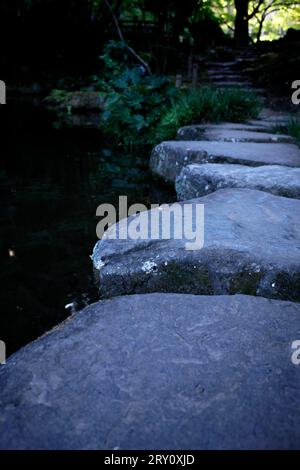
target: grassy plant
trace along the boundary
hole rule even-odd
[[[194,123],[227,121],[242,122],[248,119],[257,117],[260,110],[260,103],[256,95],[247,90],[235,89],[217,89],[210,87],[203,87],[196,91],[182,91],[175,87],[166,76],[145,76],[140,66],[132,64],[123,45],[112,40],[106,47],[102,59],[104,63],[104,74],[100,77],[94,76],[94,83],[106,102],[102,128],[106,134],[110,136],[113,142],[121,143],[126,146],[139,145],[154,145],[162,140],[175,138],[177,130],[181,126]]]
[[[105,109],[102,115],[101,128],[113,143],[127,147],[153,145],[163,140],[175,138],[178,128],[182,126],[195,123],[228,121],[235,122],[242,122],[248,119],[257,117],[260,110],[260,103],[258,97],[249,90],[233,89],[218,89],[211,87],[202,87],[195,91],[187,90],[183,91],[175,87],[168,77],[162,76],[148,76],[141,66],[133,63],[124,45],[115,41],[110,41],[105,48],[101,58],[104,64],[102,76],[93,76],[94,92],[104,104]],[[74,102],[72,93],[54,89],[48,100],[48,104],[52,102],[59,107],[64,107],[71,112]]]
[[[257,117],[261,108],[260,102],[257,96],[249,91],[237,89],[217,89],[209,87],[204,87],[194,92],[189,91],[181,92],[176,89],[165,80],[151,77],[140,78],[136,81],[128,81],[125,77],[118,79],[119,87],[108,94],[107,110],[104,114],[103,125],[104,131],[118,141],[128,145],[153,145],[161,141],[175,138],[178,128],[185,125],[197,123],[229,121],[234,122],[243,122],[249,119]]]
[[[257,117],[261,109],[261,105],[257,96],[253,93],[247,90],[235,89],[218,89],[210,87],[203,87],[196,91],[188,92],[181,96],[177,102],[167,110],[163,114],[155,135],[156,140],[165,140],[174,138],[179,127],[195,123],[216,122],[228,121],[233,122],[244,122],[249,119]]]
[[[295,138],[299,146],[300,146],[300,120],[299,118],[291,117],[288,124],[288,134]]]

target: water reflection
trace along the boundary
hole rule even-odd
[[[55,129],[52,125],[52,118],[41,109],[18,103],[1,107],[1,138],[0,195],[1,290],[0,339],[6,342],[8,355],[51,328],[75,310],[97,300],[97,289],[89,256],[96,241],[95,227],[98,221],[95,216],[96,207],[103,202],[117,204],[119,195],[127,195],[129,204],[136,202],[148,204],[174,198],[155,187],[147,169],[147,155],[127,155],[121,150],[113,151],[97,129]]]

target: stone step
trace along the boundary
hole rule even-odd
[[[224,82],[223,81],[221,85],[217,82],[214,83],[210,82],[206,82],[205,85],[209,85],[215,87],[215,88],[226,89],[236,89],[245,90],[249,92],[253,93],[260,96],[258,97],[263,100],[264,103],[266,100],[266,90],[262,88],[254,87],[251,84],[246,86],[239,85],[231,85],[233,84],[228,85],[224,84]]]
[[[247,89],[252,88],[252,82],[244,80],[242,81],[235,80],[237,81],[231,80],[233,81],[227,80],[229,81],[215,81],[214,84],[220,88],[243,88]]]
[[[234,82],[240,82],[238,83],[244,82],[247,84],[251,83],[249,80],[245,79],[241,76],[236,74],[217,74],[209,76],[210,80],[218,82],[221,81],[221,82],[225,81]]]
[[[194,126],[187,126],[179,129],[177,135],[179,140],[205,140],[212,141],[235,142],[244,142],[281,143],[285,142],[290,143],[294,143],[295,141],[291,136],[287,135],[262,132],[262,127],[257,133],[255,130],[251,130],[251,126],[246,127],[246,129],[234,129],[223,126],[225,125],[213,126],[198,125]]]
[[[211,68],[206,71],[208,75],[217,75],[221,74],[224,75],[222,76],[227,75],[225,76],[234,74],[239,72],[235,72],[232,68],[228,68],[222,67],[224,68]]]
[[[275,112],[274,110],[267,108],[263,108],[261,112],[260,111],[259,119],[262,119],[268,121],[277,123],[278,122],[287,122],[291,119],[291,115],[281,112]]]
[[[177,133],[178,137],[191,135],[191,137],[189,140],[196,140],[191,138],[202,135],[205,129],[217,131],[218,130],[235,130],[255,132],[266,132],[266,126],[260,123],[261,121],[257,121],[257,123],[253,124],[250,122],[242,123],[238,123],[224,122],[217,124],[196,124],[183,127],[179,129]]]
[[[205,295],[241,293],[288,300],[300,301],[300,200],[271,195],[267,192],[245,189],[221,189],[204,197],[176,204],[177,212],[171,218],[171,233],[177,235],[164,240],[162,228],[166,229],[170,212],[167,206],[124,219],[116,226],[117,230],[125,230],[129,227],[132,235],[125,240],[110,238],[116,227],[109,229],[105,237],[96,244],[92,257],[95,268],[99,268],[99,287],[101,296],[106,297],[128,294],[154,292],[173,292]],[[201,249],[202,221],[198,212],[196,216],[196,204],[204,204],[204,245]],[[149,234],[156,219],[160,224],[155,237]],[[134,227],[141,222],[139,234],[134,240]],[[193,246],[186,245],[192,238],[195,242]],[[185,235],[193,228],[194,235]],[[182,229],[184,225],[184,236],[180,236]]]
[[[300,150],[295,144],[269,143],[218,142],[200,141],[167,141],[158,145],[153,149],[150,160],[150,167],[154,174],[158,175],[167,182],[174,183],[176,178],[180,173],[183,167],[191,163],[234,163],[251,166],[272,165],[284,165],[294,167],[300,167]]]
[[[249,124],[253,125],[254,126],[259,126],[263,127],[268,131],[273,131],[278,128],[287,128],[289,124],[289,120],[287,119],[282,118],[279,118],[275,119],[265,119],[249,120]]]
[[[246,56],[238,57],[236,59],[236,63],[240,64],[241,63],[253,63],[257,58],[257,56],[253,55],[248,55],[250,56]]]
[[[112,450],[116,453],[120,449],[298,449],[300,438],[299,418],[300,404],[294,392],[300,388],[300,376],[293,342],[299,330],[300,304],[239,295],[233,296],[201,296],[169,294],[127,296],[93,304],[41,338],[14,354],[0,370],[0,400],[1,404],[0,449],[37,450]]]
[[[268,165],[253,168],[241,165],[223,164],[209,164],[203,165],[193,164],[183,168],[179,176],[176,180],[176,190],[179,200],[191,199],[208,194],[222,188],[241,188],[256,189],[272,193],[276,195],[300,199],[300,168],[292,168],[281,166]]]
[[[207,67],[220,68],[227,68],[234,67],[238,64],[237,63],[236,61],[229,61],[225,62],[217,61],[207,61],[206,63]]]
[[[231,72],[232,73],[227,72],[229,73],[209,73],[208,71],[208,75],[210,79],[210,80],[217,81],[227,81],[225,80],[234,81],[238,81],[240,82],[244,80],[242,76],[240,75],[234,74]],[[247,82],[249,82],[248,79]]]

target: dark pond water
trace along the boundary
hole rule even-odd
[[[0,255],[1,259],[0,276],[0,339],[6,342],[8,355],[48,330],[73,312],[97,300],[97,290],[90,258],[94,244],[97,240],[95,230],[98,220],[95,215],[96,207],[103,202],[117,204],[119,195],[128,195],[128,202],[159,203],[174,199],[174,195],[156,186],[147,170],[148,154],[128,154],[121,149],[115,152],[96,129],[53,128],[53,116],[30,100],[26,103],[17,100],[0,107],[1,119],[0,210]]]

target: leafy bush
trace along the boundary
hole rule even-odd
[[[217,89],[209,87],[200,88],[196,91],[180,91],[170,84],[166,77],[142,77],[137,69],[133,69],[124,73],[114,81],[114,87],[108,94],[106,105],[106,110],[103,114],[103,128],[105,132],[126,145],[147,144],[155,144],[160,141],[175,138],[178,128],[182,126],[195,123],[228,121],[233,122],[242,122],[258,116],[261,106],[259,99],[249,91],[237,89]]]
[[[121,42],[110,41],[105,48],[101,58],[104,62],[104,71],[102,77],[94,76],[94,84],[100,95],[105,101],[105,110],[102,117],[102,130],[117,143],[121,143],[127,146],[148,144],[151,134],[158,124],[162,110],[165,106],[170,106],[180,92],[172,85],[166,76],[147,76],[142,66],[132,62],[132,56],[128,54],[126,47]]]
[[[94,92],[87,92],[86,98],[83,92],[78,93],[54,90],[48,99],[48,104],[53,103],[59,108],[67,109],[70,113],[84,105],[87,109],[91,109],[88,97],[92,98],[93,109],[96,109],[95,101],[99,109],[104,108],[101,121],[101,127],[105,134],[116,144],[121,144],[127,147],[134,146],[154,145],[160,141],[175,138],[178,128],[184,125],[196,123],[226,121],[241,122],[257,116],[260,110],[260,104],[258,98],[249,91],[237,89],[217,89],[210,87],[202,87],[195,91],[177,89],[167,76],[148,76],[142,66],[132,62],[132,57],[122,43],[114,41],[110,41],[105,48],[101,58],[104,63],[104,69],[102,75],[93,77],[94,85]]]
[[[237,89],[222,90],[209,87],[203,87],[196,91],[183,91],[175,87],[166,76],[147,76],[141,66],[132,63],[132,58],[128,53],[125,46],[121,42],[110,41],[107,45],[101,58],[104,63],[104,72],[102,78],[94,77],[95,85],[105,100],[105,111],[103,115],[103,129],[114,141],[127,145],[152,145],[162,140],[174,138],[177,130],[180,126],[197,122],[235,121],[240,122],[257,116],[260,110],[260,104],[258,98],[249,91]]]
[[[173,100],[178,92],[174,87],[170,86],[169,81],[166,77],[141,76],[139,68],[128,70],[110,83],[111,89],[107,95],[102,127],[105,132],[113,136],[116,140],[121,142],[126,145],[145,144],[151,140],[151,135],[159,122],[162,110],[167,106],[171,106]]]

